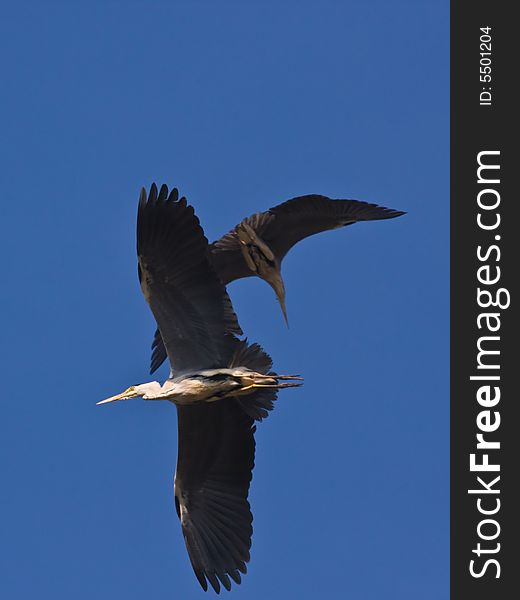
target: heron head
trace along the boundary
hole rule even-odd
[[[146,397],[147,394],[156,390],[162,386],[157,382],[144,383],[146,384],[135,385],[131,386],[121,393],[96,403],[97,404],[103,404],[120,400],[124,400],[141,396],[142,397]]]

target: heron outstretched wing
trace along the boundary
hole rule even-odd
[[[163,185],[159,193],[153,183],[148,198],[143,188],[140,196],[137,225],[137,244],[139,279],[143,293],[155,317],[173,372],[177,374],[182,372],[220,366],[229,352],[229,333],[242,333],[224,285],[216,274],[208,259],[208,243],[192,207],[188,205],[185,198],[179,198],[176,188],[169,195],[167,186]]]
[[[280,263],[289,250],[298,242],[305,238],[327,230],[338,228],[361,221],[388,219],[400,216],[403,212],[361,201],[346,199],[333,199],[319,195],[307,195],[291,199],[262,213],[257,213],[243,220],[253,229],[272,251],[276,260]],[[212,263],[225,284],[240,278],[256,275],[246,265],[240,247],[237,226],[209,246],[212,256]]]
[[[234,230],[233,230],[221,238],[208,247],[208,256],[212,266],[223,284],[225,285],[234,280],[255,275],[249,268],[245,262],[240,247],[239,242]],[[151,348],[152,354],[150,366],[150,373],[154,373],[167,358],[166,350],[160,332],[158,328],[155,333]],[[257,213],[246,219],[255,230],[263,230],[267,222],[274,217],[267,212],[262,213]]]
[[[380,220],[394,218],[404,214],[404,212],[361,201],[348,199],[331,199],[327,197],[318,195],[308,195],[294,198],[268,210],[275,217],[269,223],[264,232],[264,239],[280,262],[290,249],[298,242],[305,238],[327,230],[335,229],[361,221]]]
[[[231,397],[217,402],[187,406],[177,406],[179,437],[178,461],[175,479],[175,502],[191,564],[201,586],[206,590],[208,580],[218,594],[221,583],[228,591],[231,586],[230,578],[239,584],[241,580],[240,573],[246,573],[246,564],[249,560],[252,534],[252,516],[247,498],[254,465],[255,446],[253,421]]]

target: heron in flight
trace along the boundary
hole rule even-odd
[[[301,377],[272,373],[272,360],[257,344],[250,344],[235,337],[242,333],[225,287],[210,264],[207,240],[192,207],[174,190],[169,194],[166,185],[159,191],[153,183],[148,198],[143,188],[139,200],[137,228],[138,273],[142,291],[157,322],[171,367],[170,378],[162,385],[157,381],[131,386],[123,392],[98,403],[102,404],[137,397],[147,400],[167,400],[175,404],[178,412],[178,460],[174,483],[175,503],[190,561],[200,585],[207,591],[209,582],[217,594],[222,586],[229,590],[233,579],[238,585],[249,561],[252,531],[252,515],[247,498],[254,464],[254,422],[264,419],[273,407],[278,389],[301,385]]]
[[[209,246],[209,259],[221,281],[226,285],[231,282],[245,277],[258,276],[267,282],[274,290],[280,305],[286,323],[288,323],[285,296],[285,288],[281,272],[282,261],[290,249],[301,240],[324,231],[341,228],[362,221],[391,219],[406,213],[367,202],[350,199],[332,199],[325,196],[312,194],[293,198],[266,211],[256,213],[244,219],[230,231]],[[152,346],[151,374],[166,360],[166,353],[159,330],[156,330]]]

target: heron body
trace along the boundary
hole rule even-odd
[[[252,394],[258,390],[271,389],[280,389],[288,387],[296,387],[302,384],[296,382],[302,379],[297,376],[259,373],[243,367],[242,368],[205,370],[198,372],[190,373],[169,379],[162,385],[156,381],[130,387],[122,393],[99,402],[96,404],[105,404],[110,402],[132,398],[141,397],[145,400],[167,400],[175,404],[187,406],[200,403],[217,401],[229,397],[237,398],[244,395]]]
[[[279,389],[301,385],[300,377],[273,373],[270,356],[257,344],[238,339],[242,331],[223,282],[210,261],[209,245],[193,209],[175,189],[170,193],[165,185],[160,190],[153,184],[148,195],[142,189],[138,208],[137,231],[138,272],[141,289],[157,323],[162,348],[170,363],[170,378],[162,385],[156,381],[130,387],[120,394],[106,399],[98,404],[138,397],[148,400],[168,400],[176,406],[178,417],[178,454],[174,485],[175,504],[189,558],[196,577],[204,590],[210,585],[218,593],[222,586],[229,590],[232,582],[240,583],[250,557],[252,517],[248,496],[254,463],[255,443],[255,423],[264,420],[273,408]]]

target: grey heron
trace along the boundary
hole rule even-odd
[[[258,212],[244,219],[230,231],[209,246],[210,260],[222,283],[227,284],[238,279],[257,276],[266,281],[274,289],[286,323],[287,317],[285,297],[285,288],[281,272],[282,261],[291,248],[301,240],[324,231],[341,228],[358,222],[391,219],[405,214],[404,212],[362,201],[351,199],[333,199],[320,195],[313,194],[298,197],[288,200],[264,212]],[[157,329],[152,345],[151,374],[155,371],[167,357],[159,331]]]
[[[207,591],[209,582],[217,594],[224,585],[229,591],[233,579],[238,585],[249,561],[252,531],[252,515],[247,498],[254,464],[254,423],[263,419],[273,407],[278,389],[301,385],[300,377],[272,373],[272,361],[258,344],[249,344],[235,336],[242,333],[224,285],[215,272],[208,258],[208,243],[192,207],[174,189],[170,194],[164,184],[159,192],[153,183],[148,198],[143,188],[139,200],[137,228],[138,273],[142,291],[156,320],[171,367],[170,378],[162,385],[157,381],[131,386],[121,393],[98,403],[102,404],[137,397],[147,400],[167,400],[175,404],[178,412],[178,460],[174,483],[175,503],[190,561],[200,585]]]

